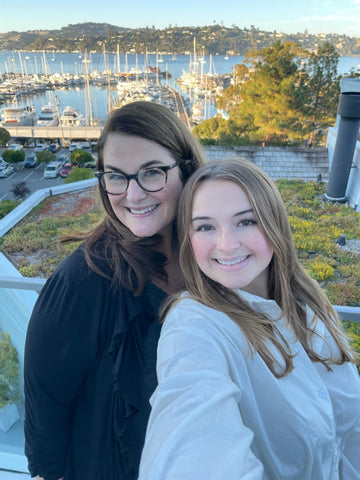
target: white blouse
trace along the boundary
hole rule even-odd
[[[360,378],[355,365],[347,363],[340,366],[334,365],[331,373],[320,363],[312,362],[281,316],[281,311],[276,303],[241,291],[241,295],[253,308],[263,312],[275,322],[295,353],[293,372],[280,379],[275,378],[259,355],[251,356],[244,336],[238,326],[224,314],[207,307],[189,298],[184,298],[169,314],[163,326],[159,345],[157,366],[159,385],[151,399],[152,408],[140,467],[139,480],[336,480],[360,480]],[[313,348],[325,357],[331,347],[336,352],[337,348],[324,323],[317,319],[316,330],[322,337],[314,336]],[[312,321],[312,312],[308,308],[308,322]]]

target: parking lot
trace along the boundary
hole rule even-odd
[[[6,178],[0,178],[0,200],[11,200],[15,198],[10,191],[11,185],[20,181],[25,181],[32,194],[38,189],[47,188],[60,185],[64,182],[64,179],[59,176],[55,178],[44,178],[44,172],[46,165],[44,164],[39,164],[33,168],[25,168],[19,165],[19,170],[14,172]],[[64,155],[70,158],[70,154],[69,149],[65,148],[60,150],[56,154],[56,156]],[[25,156],[25,160],[29,155],[35,155],[34,148],[24,148]],[[0,156],[1,156],[4,149],[0,149]]]

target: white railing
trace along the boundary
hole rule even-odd
[[[24,290],[31,290],[35,291],[40,292],[46,281],[46,279],[40,278],[32,278],[13,276],[0,276],[0,288],[6,288]],[[341,306],[335,305],[333,306],[342,320],[347,321],[360,322],[360,307]]]

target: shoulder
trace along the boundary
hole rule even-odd
[[[243,350],[247,349],[247,342],[239,326],[230,318],[225,313],[207,306],[192,298],[185,292],[178,303],[171,309],[165,320],[161,333],[161,344],[171,344],[175,345],[183,344],[195,338],[199,342],[210,343],[219,350],[228,350],[232,345]]]

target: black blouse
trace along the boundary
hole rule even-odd
[[[110,287],[110,281],[100,276],[88,268],[81,247],[61,264],[45,285],[34,308],[28,327],[25,349],[24,379],[25,383],[25,450],[31,474],[43,476],[47,480],[56,480],[63,476],[68,480],[131,480],[136,479],[150,409],[149,398],[156,386],[156,351],[160,328],[158,321],[158,310],[166,294],[149,281],[140,297],[135,297],[122,287],[116,291]]]

